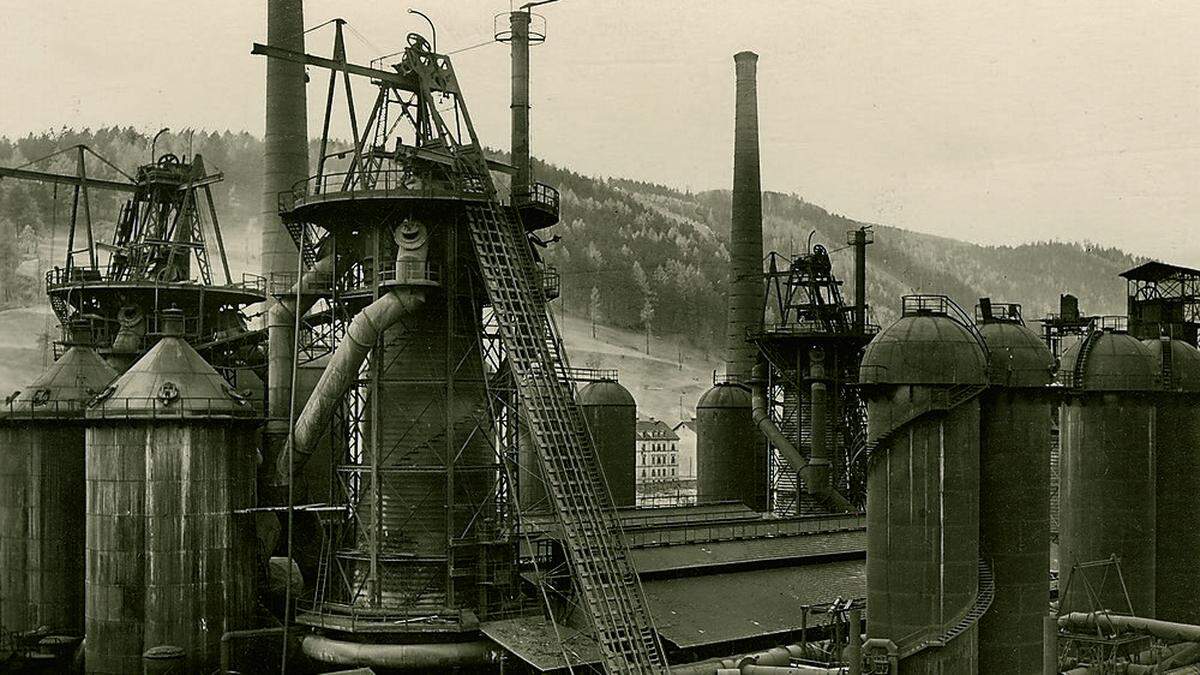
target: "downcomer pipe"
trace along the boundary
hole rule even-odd
[[[302,642],[302,651],[309,657],[322,663],[343,666],[365,667],[424,672],[440,671],[455,668],[479,668],[493,666],[499,661],[500,654],[495,645],[488,641],[451,643],[397,644],[379,644],[348,642],[314,634],[306,636]]]
[[[279,195],[308,177],[308,152],[305,71],[303,64],[273,58],[267,60],[264,151],[263,200],[261,219],[261,273],[269,281],[274,273],[295,270],[297,250],[279,216]],[[268,472],[284,446],[291,401],[291,373],[294,360],[294,316],[280,302],[268,300],[267,316],[268,354],[266,437],[264,467]],[[267,41],[269,45],[302,53],[304,49],[303,0],[267,0]]]
[[[346,336],[339,344],[311,394],[303,410],[296,420],[293,442],[293,471],[300,471],[312,453],[312,449],[321,433],[326,429],[334,410],[345,393],[358,377],[359,369],[383,332],[405,316],[420,307],[424,300],[424,289],[398,288],[382,296],[355,316],[347,329]],[[286,486],[290,480],[288,454],[284,452],[277,456],[272,482],[273,486]]]
[[[745,50],[734,55],[736,75],[735,136],[730,248],[731,271],[729,280],[726,346],[726,374],[735,378],[744,378],[750,375],[757,359],[757,348],[747,341],[748,331],[762,325],[762,203],[760,173],[756,75],[757,54]]]
[[[765,376],[761,365],[756,365],[753,370],[754,376],[751,381],[752,419],[760,431],[766,438],[784,457],[792,469],[800,474],[812,495],[828,507],[847,512],[854,510],[853,506],[829,484],[827,456],[823,482],[815,462],[811,462],[803,456],[789,438],[780,430],[770,418],[766,392]],[[814,460],[816,455],[814,442]]]

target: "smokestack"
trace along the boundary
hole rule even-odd
[[[305,70],[302,64],[273,58],[267,60],[262,227],[262,274],[269,279],[274,272],[296,271],[296,248],[278,215],[278,195],[308,177],[308,168]],[[284,446],[288,432],[287,422],[291,397],[291,373],[293,361],[294,317],[279,301],[273,301],[268,311],[268,400],[267,441],[263,467],[273,467],[275,458]],[[267,41],[268,45],[304,53],[303,0],[267,0]]]
[[[517,198],[527,192],[531,181],[529,127],[529,34],[532,15],[527,11],[512,11],[510,15],[511,45],[511,145],[512,163],[516,170],[512,180],[512,195]]]
[[[731,269],[728,300],[728,316],[725,359],[727,375],[744,379],[749,378],[757,357],[755,347],[747,341],[747,330],[761,326],[762,316],[762,218],[756,80],[757,54],[748,51],[735,54],[736,82],[735,134],[731,240]]]
[[[273,272],[294,270],[296,256],[294,244],[278,216],[278,193],[292,189],[294,184],[308,178],[308,168],[305,72],[303,64],[272,58],[267,60],[266,99],[265,115],[262,244],[262,274],[267,277]],[[304,49],[303,0],[267,0],[267,43],[272,46],[302,53]]]
[[[864,226],[848,233],[848,243],[854,247],[855,259],[855,331],[859,334],[865,333],[868,308],[866,300],[866,246],[873,242],[873,237],[868,227]]]

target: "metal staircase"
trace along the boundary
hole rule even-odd
[[[932,638],[916,642],[908,646],[900,647],[900,659],[907,658],[925,649],[945,647],[958,637],[977,624],[990,607],[994,599],[995,591],[994,579],[989,564],[981,558],[978,562],[978,589],[975,601],[970,608],[943,632]]]
[[[605,669],[612,673],[654,673],[667,671],[666,656],[655,632],[637,575],[631,563],[616,514],[570,382],[561,377],[566,362],[557,333],[536,284],[536,270],[524,229],[512,212],[493,200],[466,206],[471,237],[490,300],[497,316],[504,346],[541,460],[545,483],[560,526],[575,585],[594,626],[596,638],[603,652]]]
[[[880,447],[884,446],[901,431],[916,421],[931,413],[949,411],[977,397],[987,389],[987,385],[967,384],[958,384],[948,388],[935,390],[926,405],[914,409],[911,414],[878,437],[867,441],[865,446],[870,456],[874,455]]]
[[[1073,365],[1072,371],[1069,375],[1069,380],[1064,383],[1067,387],[1082,387],[1084,383],[1084,377],[1088,359],[1090,352],[1094,346],[1098,332],[1093,328],[1090,327],[1080,343],[1079,352]]]

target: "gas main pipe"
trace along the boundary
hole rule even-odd
[[[292,474],[301,470],[311,456],[317,440],[327,427],[335,409],[358,377],[360,368],[385,331],[404,317],[418,309],[424,302],[427,285],[399,286],[387,292],[355,315],[347,329],[345,338],[339,343],[298,418],[289,440],[292,447],[276,456],[272,485],[285,487],[290,482]],[[395,228],[393,235],[398,248],[396,266],[397,272],[410,266],[423,267],[427,261],[428,247],[428,230],[424,223],[406,219]]]
[[[1072,612],[1058,618],[1059,627],[1078,630],[1109,630],[1115,632],[1125,631],[1143,633],[1171,642],[1200,642],[1200,626],[1125,615],[1119,615],[1104,611],[1099,612]]]
[[[321,635],[312,634],[304,637],[301,650],[311,658],[322,663],[351,667],[366,667],[405,671],[430,672],[454,669],[474,669],[492,667],[499,662],[500,653],[494,643],[482,640],[473,642],[408,644],[359,643],[337,640]]]
[[[297,420],[293,437],[294,471],[300,471],[312,454],[314,445],[327,427],[335,408],[357,378],[362,364],[384,331],[421,306],[424,300],[424,290],[400,288],[387,293],[355,315],[346,332],[346,336],[337,347]],[[288,453],[284,452],[277,458],[273,485],[287,485],[289,480]]]
[[[770,418],[766,393],[766,379],[763,365],[759,364],[754,367],[751,384],[752,404],[752,418],[760,431],[774,447],[778,449],[791,467],[801,475],[810,493],[826,505],[841,511],[849,512],[854,510],[852,505],[830,485],[827,447],[819,450],[814,445],[811,462],[802,455],[788,437],[781,432]]]

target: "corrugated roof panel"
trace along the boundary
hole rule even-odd
[[[801,605],[827,602],[840,598],[857,598],[866,596],[866,566],[862,559],[813,565],[642,582],[660,636],[681,648],[685,648],[801,630]]]
[[[865,552],[866,535],[864,530],[795,536],[642,548],[630,551],[636,568],[640,573],[775,559],[856,553]]]
[[[570,655],[572,667],[599,663],[602,657],[598,646],[592,637],[565,625],[555,626],[540,615],[482,623],[481,632],[501,646],[539,671],[546,671],[566,668],[564,651]],[[559,645],[560,635],[565,647]]]

